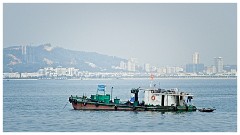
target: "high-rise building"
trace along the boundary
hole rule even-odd
[[[186,67],[186,72],[191,73],[196,73],[203,72],[204,68],[204,64],[187,64]]]
[[[23,60],[23,63],[27,64],[32,63],[34,63],[35,59],[34,54],[34,48],[30,45],[25,46],[27,45],[21,46],[23,48],[21,48]]]
[[[126,63],[123,61],[121,61],[120,64],[120,68],[124,70],[126,69]]]
[[[192,55],[192,60],[193,64],[199,64],[199,54],[200,53],[196,52]]]
[[[186,72],[191,73],[198,73],[203,72],[204,68],[204,64],[200,64],[199,61],[200,57],[198,52],[195,52],[192,56],[192,64],[187,64],[186,67]]]
[[[223,58],[221,57],[215,57],[214,60],[214,65],[216,68],[216,72],[219,73],[223,72]]]
[[[136,63],[134,58],[132,58],[128,60],[128,62],[127,67],[128,71],[135,72],[136,71],[135,66],[136,68]]]
[[[144,68],[145,72],[150,72],[150,64],[144,64]]]

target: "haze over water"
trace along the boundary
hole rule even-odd
[[[218,4],[214,3],[196,4],[188,4],[184,3],[180,4],[172,3],[133,4],[129,3],[121,4],[109,4],[105,3],[97,4],[85,4],[81,3],[63,4],[11,4],[7,3],[3,5],[3,36],[4,34],[3,46],[7,47],[15,45],[37,45],[45,43],[50,43],[54,46],[58,46],[72,50],[95,52],[112,56],[116,56],[127,59],[130,58],[138,58],[139,63],[148,63],[157,66],[164,66],[169,65],[173,66],[191,63],[191,56],[193,52],[199,52],[201,56],[200,63],[212,66],[214,57],[223,57],[226,64],[231,64],[236,65],[237,57],[237,3],[225,3]]]

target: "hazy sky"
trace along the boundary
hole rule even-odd
[[[213,65],[213,57],[220,56],[224,58],[224,64],[237,64],[237,4],[82,4],[78,4],[3,4],[3,36],[4,40],[3,44],[3,48],[15,45],[29,45],[27,44],[38,45],[44,43],[51,43],[52,45],[74,50],[94,52],[128,59],[129,57],[137,58],[140,63],[149,63],[156,66],[171,65],[184,65],[192,62],[192,54],[199,51],[200,57],[200,62],[206,65]]]

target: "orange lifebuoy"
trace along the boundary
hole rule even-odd
[[[155,100],[155,96],[154,95],[150,98],[153,100]]]

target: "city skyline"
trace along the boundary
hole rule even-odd
[[[192,52],[191,57],[189,56],[188,60],[193,60],[190,62],[186,63],[182,63],[178,65],[176,64],[164,65],[160,65],[162,66],[155,65],[147,61],[146,61],[143,63],[139,63],[139,59],[137,58],[128,58],[125,60],[129,61],[125,63],[119,63],[120,66],[119,67],[127,67],[125,68],[130,70],[129,71],[133,71],[135,70],[135,66],[137,65],[143,67],[144,69],[147,63],[148,68],[150,68],[150,64],[152,66],[158,67],[171,66],[181,66],[183,67],[187,65],[185,64],[199,64],[199,63],[207,65],[205,66],[216,66],[216,60],[214,59],[219,58],[224,59],[223,57],[219,56],[213,56],[215,57],[209,59],[212,59],[212,63],[208,64],[210,65],[205,64],[205,63],[206,62],[201,61],[201,57],[202,57],[200,53],[198,52]],[[26,60],[26,57],[29,59],[27,60],[33,60],[34,58],[33,53],[31,49],[27,51],[26,47],[29,46],[30,48],[33,47],[38,47],[35,45],[28,45],[26,46],[20,46],[22,49],[22,53],[24,56],[23,56]],[[229,64],[228,62],[224,61],[225,63],[221,65],[238,65],[236,64]],[[134,64],[130,67],[130,68],[127,66],[129,62],[130,61]],[[26,56],[25,56],[26,54],[33,54],[29,56]],[[105,55],[109,56],[111,55],[103,54],[101,55]],[[56,48],[52,46],[51,46],[50,48]],[[48,45],[52,45],[50,44],[45,44]],[[116,57],[118,56],[114,56],[112,57]],[[14,46],[9,46],[12,47]],[[96,53],[98,53],[97,51]],[[119,58],[121,58],[120,56]],[[120,65],[122,64],[122,66]],[[60,64],[59,66],[61,66]],[[123,65],[124,64],[126,65]]]
[[[237,65],[234,65],[224,64],[224,58],[222,57],[214,57],[214,63],[211,65],[204,65],[204,63],[200,63],[200,56],[201,56],[198,52],[194,52],[191,58],[193,63],[189,63],[185,64],[172,66],[167,65],[163,66],[158,66],[152,65],[148,63],[141,64],[137,62],[139,60],[136,58],[129,58],[128,60],[120,59],[119,63],[114,63],[116,64],[110,65],[112,70],[113,68],[115,73],[120,72],[127,72],[131,73],[136,72],[154,73],[165,74],[185,73],[204,74],[209,74],[224,73],[222,74],[229,73],[236,73],[237,69]],[[20,63],[27,64],[35,64],[40,62],[34,60],[36,56],[35,57],[34,52],[38,52],[37,50],[32,47],[34,46],[16,46],[14,47],[6,48],[8,53],[7,56],[11,56],[11,58],[14,58],[13,61],[8,61],[11,63],[5,63],[5,64],[9,65],[22,64]],[[39,70],[43,67],[48,68],[58,68],[60,67],[64,69],[68,68],[71,70],[75,68],[76,61],[73,63],[64,66],[57,62],[59,64],[55,65],[52,65],[54,62],[48,59],[48,57],[44,57],[43,61],[47,62],[47,65],[43,65],[38,68],[37,70]],[[37,46],[48,52],[52,55],[54,55],[54,50],[58,48],[53,48],[50,44],[47,44],[43,45]],[[90,67],[95,68],[97,67],[101,69],[100,73],[101,71],[106,72],[107,69],[102,69],[97,63],[93,63],[90,61],[85,61]],[[77,70],[85,72],[86,71],[91,71],[91,69],[87,68],[88,69],[77,68]],[[10,73],[18,72],[19,69],[15,69],[15,72],[10,66]],[[24,70],[19,72],[24,73],[28,73],[28,70]],[[13,54],[11,54],[11,50],[15,50]],[[22,55],[16,55],[19,51]],[[113,56],[107,56],[108,58]],[[108,72],[112,72],[109,69]],[[65,54],[67,54],[66,51]],[[39,51],[41,50],[40,48]],[[18,52],[15,51],[17,50]],[[105,59],[100,59],[103,60]]]
[[[45,43],[52,43],[52,45],[75,50],[93,52],[97,52],[103,54],[120,57],[125,59],[132,58],[138,58],[140,63],[149,63],[156,66],[173,65],[178,65],[191,63],[193,59],[189,59],[193,52],[197,52],[202,55],[200,61],[208,65],[212,65],[214,57],[223,57],[226,64],[232,64],[236,65],[237,61],[236,26],[236,4],[3,4],[3,29],[4,41],[3,46],[7,47],[15,45],[23,45]]]

